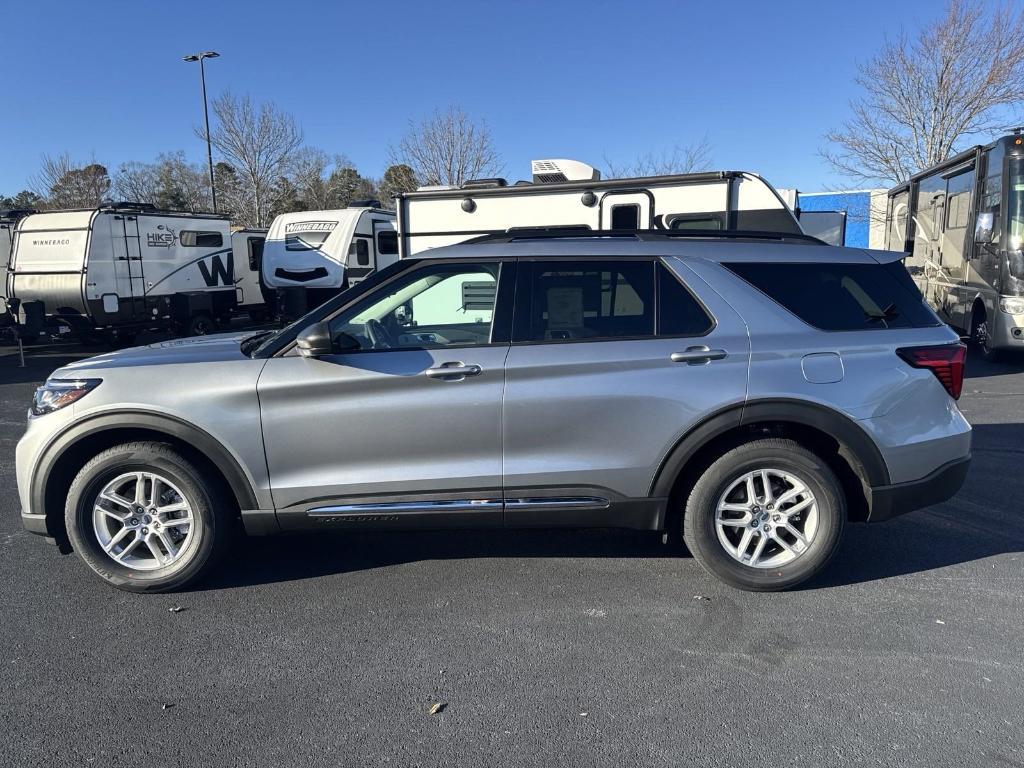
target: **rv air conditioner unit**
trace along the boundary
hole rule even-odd
[[[356,199],[349,202],[347,206],[349,208],[375,208],[380,209],[381,205],[380,201],[376,199]]]
[[[600,179],[600,171],[583,162],[569,159],[555,159],[553,160],[535,160],[531,163],[533,180],[535,184],[577,181],[596,181]]]

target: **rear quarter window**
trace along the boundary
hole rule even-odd
[[[941,321],[925,304],[922,296],[901,262],[885,264],[813,263],[731,263],[723,265],[805,322],[821,330],[834,331],[928,327],[941,326]]]

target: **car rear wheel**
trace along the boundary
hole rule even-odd
[[[696,483],[687,502],[683,521],[684,539],[693,556],[707,571],[734,587],[756,591],[775,591],[794,587],[818,573],[832,557],[839,544],[846,520],[846,500],[839,482],[825,461],[793,441],[778,439],[762,439],[739,446],[713,462]]]
[[[115,588],[139,592],[160,592],[180,589],[208,572],[228,542],[233,517],[228,506],[193,463],[166,444],[147,442],[117,445],[97,455],[80,470],[69,490],[65,514],[66,527],[73,548],[96,575]]]

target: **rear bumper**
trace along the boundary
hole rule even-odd
[[[965,481],[971,461],[971,454],[948,463],[923,478],[909,482],[871,488],[869,490],[869,522],[883,521],[902,514],[946,501],[957,493]]]

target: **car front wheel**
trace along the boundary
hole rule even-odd
[[[813,453],[791,440],[761,439],[736,447],[713,462],[695,484],[687,502],[684,517],[684,540],[693,555],[706,570],[732,586],[752,591],[775,591],[794,587],[818,573],[829,561],[838,547],[846,520],[846,504],[841,485],[828,465]]]
[[[103,451],[83,466],[69,489],[65,514],[66,527],[73,548],[96,575],[115,588],[139,592],[160,592],[180,589],[209,571],[227,542],[233,519],[227,507],[194,464],[165,443],[138,442],[119,445]]]

